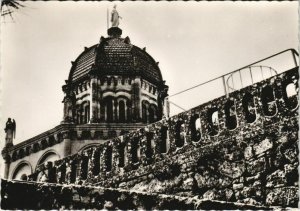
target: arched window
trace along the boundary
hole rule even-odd
[[[119,101],[119,121],[121,122],[125,122],[125,111],[126,113],[125,108],[125,104],[123,100]]]
[[[86,104],[85,108],[84,112],[85,110],[85,116],[84,114],[85,118],[85,123],[88,123],[90,119],[90,107],[91,106],[87,105]]]
[[[41,165],[41,164],[49,162],[53,162],[60,159],[59,155],[55,152],[53,151],[49,151],[45,153],[44,153],[39,160],[37,164],[37,165]]]
[[[157,109],[155,105],[151,105],[151,107],[150,105],[148,110],[149,114],[149,122],[152,123],[156,121],[157,121]]]
[[[105,102],[106,101],[105,105],[106,103],[106,118],[107,122],[113,122],[113,104],[112,99],[113,98],[110,97],[106,98]]]
[[[32,173],[32,169],[29,163],[23,161],[22,160],[20,164],[18,164],[18,165],[14,171],[12,175],[12,179],[19,180],[24,180],[24,175],[26,175],[26,176],[31,174]]]

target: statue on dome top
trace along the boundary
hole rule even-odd
[[[12,146],[13,144],[13,138],[15,138],[16,128],[16,123],[14,119],[12,121],[11,118],[7,118],[9,119],[7,120],[5,130],[4,128],[6,135],[5,139],[6,141],[6,146]]]
[[[114,5],[113,9],[111,13],[111,23],[112,23],[111,27],[118,27],[119,23],[119,19],[122,19],[121,15],[120,17],[116,9],[117,5]]]

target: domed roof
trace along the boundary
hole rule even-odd
[[[70,73],[69,78],[69,82],[73,82],[81,79],[87,76],[91,73],[98,75],[112,75],[135,76],[139,75],[151,82],[156,84],[162,82],[162,76],[158,65],[152,57],[145,51],[136,46],[132,45],[128,37],[124,38],[120,38],[119,34],[112,34],[114,35],[107,38],[101,37],[100,43],[85,49],[78,57],[73,64]],[[119,28],[116,29],[120,30]]]

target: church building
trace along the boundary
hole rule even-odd
[[[27,176],[33,173],[41,164],[54,161],[79,152],[94,146],[99,145],[115,137],[138,129],[144,126],[162,119],[163,116],[168,116],[168,107],[166,101],[168,94],[168,87],[163,79],[158,63],[146,52],[145,48],[142,49],[132,44],[129,37],[122,38],[122,31],[118,26],[118,17],[113,17],[112,27],[108,29],[108,37],[101,36],[99,43],[87,48],[73,61],[68,78],[62,88],[64,95],[63,103],[64,107],[63,114],[63,120],[59,125],[34,137],[15,145],[12,144],[11,138],[7,138],[6,142],[6,146],[2,151],[2,155],[5,161],[5,178],[10,179],[27,180]]]

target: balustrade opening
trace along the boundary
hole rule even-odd
[[[107,172],[112,170],[112,147],[108,146],[106,149],[106,160],[105,158],[106,170]]]
[[[118,166],[120,167],[124,167],[125,165],[125,149],[126,151],[125,147],[126,147],[125,143],[120,143],[119,147],[118,145],[119,160]]]
[[[194,114],[196,115],[191,116],[190,122],[191,138],[193,142],[198,142],[201,138],[201,131],[200,133],[201,127],[201,122],[198,114]]]
[[[95,149],[93,157],[94,159],[94,163],[92,171],[93,175],[95,176],[99,175],[100,171],[100,151],[99,149]]]
[[[146,149],[145,153],[147,158],[150,159],[153,157],[154,152],[152,144],[153,136],[154,134],[151,132],[146,132]]]
[[[133,163],[137,163],[139,160],[139,139],[138,137],[134,137],[131,143],[131,149],[132,161]]]
[[[277,110],[276,102],[275,99],[274,92],[272,87],[268,85],[269,86],[265,86],[267,87],[262,88],[261,98],[262,102],[263,111],[266,117],[267,116],[274,116],[276,114]]]
[[[77,166],[77,162],[75,159],[71,164],[71,170],[70,179],[70,183],[75,183],[76,179],[76,172]]]
[[[168,131],[168,127],[164,126],[162,126],[160,130],[160,139],[158,145],[159,143],[159,152],[162,153],[167,153],[167,145]]]
[[[236,113],[235,102],[232,100],[228,100],[225,104],[224,108],[225,116],[225,123],[226,127],[230,130],[235,129],[237,126],[237,120]]]
[[[254,99],[253,95],[247,92],[243,97],[242,102],[243,114],[244,112],[246,122],[249,123],[253,123],[256,119],[256,115]]]
[[[61,165],[59,169],[60,175],[59,181],[57,181],[61,184],[63,184],[65,182],[66,172],[66,165],[64,164],[62,165]]]
[[[81,169],[81,173],[80,171],[81,175],[81,179],[83,180],[86,180],[87,179],[88,171],[88,164],[89,158],[87,156],[83,156],[82,158]]]
[[[219,130],[219,124],[218,109],[216,108],[210,108],[212,109],[208,109],[207,115],[208,129],[208,133],[210,136],[214,136],[218,134]]]
[[[283,97],[285,102],[289,109],[293,109],[297,108],[299,102],[298,101],[297,87],[296,86],[293,82],[287,83],[283,91]]]
[[[178,120],[176,123],[175,128],[175,143],[176,147],[180,147],[184,146],[185,140],[184,141],[185,137],[185,126],[183,121],[182,120]]]

